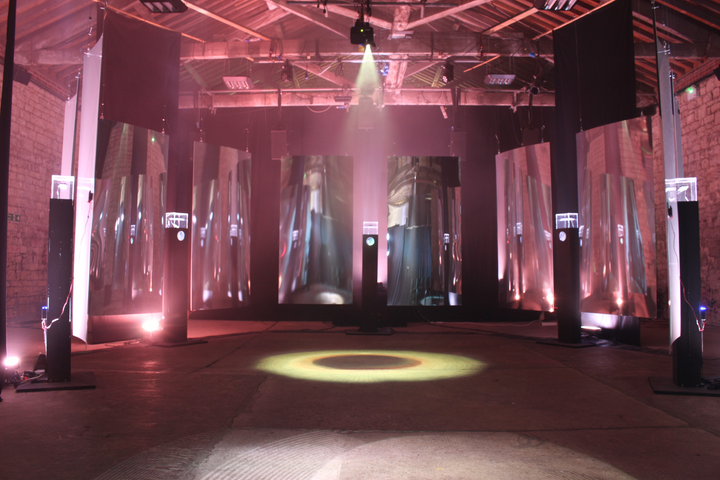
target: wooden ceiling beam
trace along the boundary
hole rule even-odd
[[[269,2],[299,17],[320,27],[330,31],[344,38],[349,39],[349,27],[343,25],[331,19],[326,19],[323,15],[306,8],[287,5],[284,0],[266,0]]]
[[[454,8],[447,9],[442,11],[408,23],[407,28],[408,30],[412,30],[422,25],[448,17],[491,1],[492,0],[471,0]]]
[[[706,11],[693,6],[689,2],[675,3],[671,3],[665,0],[656,0],[657,3],[705,25],[715,32],[720,34],[720,18],[718,18]]]
[[[270,40],[270,38],[258,32],[212,12],[185,0],[184,2],[187,7],[192,10],[219,22],[223,23],[237,30],[239,30],[252,36],[264,40]]]

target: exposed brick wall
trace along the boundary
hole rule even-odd
[[[681,117],[684,176],[698,178],[698,195],[699,199],[702,287],[702,299],[708,307],[708,324],[720,325],[720,82],[714,75],[698,83],[698,97],[690,101],[685,93],[678,95]],[[655,182],[658,282],[659,306],[665,309],[657,314],[667,317],[667,260],[664,183],[660,118],[657,114],[653,120],[653,133],[655,168]],[[661,297],[664,304],[660,305]]]
[[[41,306],[46,303],[47,283],[48,214],[52,175],[60,173],[65,102],[31,82],[28,86],[15,82],[13,86],[13,97],[10,150],[9,197],[9,213],[12,217],[8,224],[7,314],[9,325],[31,321],[39,321]]]

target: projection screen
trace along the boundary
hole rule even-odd
[[[540,311],[552,311],[554,302],[553,262],[552,249],[552,208],[550,158],[550,143],[542,143],[501,153],[496,156],[499,307]]]
[[[460,305],[462,297],[462,271],[460,162],[458,157],[406,157],[388,157],[388,231],[387,235],[388,253],[388,305]]]
[[[281,189],[279,243],[279,284],[278,303],[309,304],[352,304],[353,282],[352,275],[353,157],[339,156],[294,156],[281,159]]]
[[[193,150],[193,194],[192,217],[191,284],[191,310],[233,308],[248,304],[250,292],[250,240],[251,159],[249,153],[226,147],[199,142],[195,142]]]

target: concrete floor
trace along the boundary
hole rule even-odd
[[[500,479],[720,479],[720,397],[654,395],[647,377],[671,375],[671,357],[667,355],[667,326],[658,322],[643,324],[643,349],[613,346],[574,349],[537,344],[537,338],[555,338],[557,328],[537,322],[526,325],[456,324],[421,324],[399,329],[393,336],[348,336],[343,328],[321,323],[190,321],[189,337],[208,339],[208,343],[176,348],[151,347],[146,340],[88,347],[78,341],[73,344],[73,371],[93,371],[98,385],[94,390],[19,393],[6,388],[0,408],[0,478],[5,479]],[[255,366],[271,355],[326,351],[336,353],[311,355],[300,375],[340,371],[340,379],[366,381],[371,373],[395,380],[372,383],[341,383],[295,378],[260,370]],[[22,369],[30,369],[35,356],[42,350],[42,332],[34,328],[8,328],[9,350],[23,357]],[[720,327],[707,327],[705,339],[705,377],[720,376]],[[424,381],[397,376],[428,373],[446,378]],[[462,356],[448,361],[430,353]]]

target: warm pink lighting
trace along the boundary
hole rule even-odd
[[[155,318],[151,318],[142,324],[142,327],[144,331],[151,333],[161,330],[162,330],[162,327],[159,320]]]
[[[8,368],[16,367],[20,362],[20,361],[19,357],[13,356],[9,356],[5,358],[4,362],[4,366]]]
[[[618,298],[616,302],[619,308],[620,307],[621,307],[623,303],[623,299],[622,298]]]

